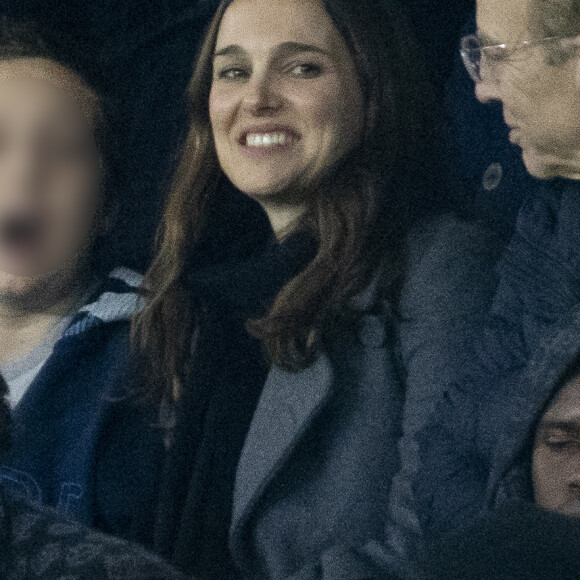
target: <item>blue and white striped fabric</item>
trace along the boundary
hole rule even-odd
[[[64,333],[63,338],[74,336],[84,332],[98,325],[128,320],[143,307],[142,300],[140,300],[140,287],[142,280],[142,276],[136,272],[127,268],[120,267],[113,270],[105,280],[95,290],[87,302],[77,313]]]

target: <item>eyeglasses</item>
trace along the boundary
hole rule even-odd
[[[495,45],[484,45],[481,40],[477,35],[473,34],[461,38],[460,53],[463,62],[472,80],[477,83],[482,81],[481,70],[482,61],[485,59],[486,65],[492,66],[504,63],[512,59],[514,54],[526,48],[543,45],[559,45],[560,48],[565,50],[566,55],[574,54],[577,50],[577,46],[573,39],[569,38],[556,37],[552,37],[509,44],[504,43]]]

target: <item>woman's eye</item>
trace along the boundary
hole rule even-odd
[[[304,63],[292,67],[291,72],[294,76],[306,77],[310,78],[318,76],[322,72],[320,66],[314,64],[308,63]]]
[[[239,80],[244,79],[248,76],[245,70],[240,68],[235,68],[231,67],[233,68],[228,68],[218,71],[217,78],[225,80]]]

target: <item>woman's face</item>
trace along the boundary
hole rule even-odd
[[[320,0],[235,0],[227,9],[220,25],[215,51],[213,77],[209,103],[210,118],[218,158],[222,169],[236,187],[259,201],[273,200],[285,204],[302,204],[299,193],[304,187],[333,167],[335,163],[360,141],[363,124],[363,98],[351,55]]]
[[[18,294],[31,290],[48,277],[72,273],[87,244],[98,206],[101,173],[99,156],[87,110],[91,110],[93,96],[74,74],[52,61],[30,60],[0,62],[0,294]]]

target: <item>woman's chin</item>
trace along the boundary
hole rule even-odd
[[[266,183],[262,182],[254,183],[250,183],[246,182],[236,186],[243,193],[249,197],[258,201],[261,200],[277,197],[285,188],[285,184],[276,182],[274,183]]]
[[[277,208],[284,208],[285,211],[292,211],[292,208],[298,208],[304,206],[304,188],[301,183],[296,180],[287,180],[266,185],[260,184],[248,184],[243,188],[237,186],[240,191],[250,198],[262,206],[265,210]]]

